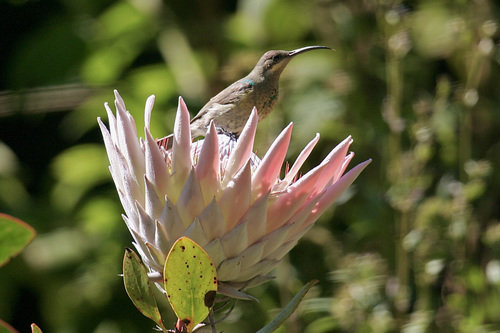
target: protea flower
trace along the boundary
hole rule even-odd
[[[257,285],[270,279],[267,273],[280,262],[318,218],[351,184],[371,160],[364,162],[342,175],[354,154],[347,151],[353,140],[349,137],[340,143],[317,167],[298,178],[299,170],[319,139],[318,134],[304,149],[282,180],[280,174],[292,132],[292,123],[284,129],[261,160],[252,151],[258,119],[255,108],[237,142],[226,135],[218,134],[212,123],[204,140],[192,142],[189,125],[189,113],[184,102],[180,97],[175,124],[172,149],[167,151],[165,143],[154,139],[149,130],[154,95],[146,101],[144,138],[138,139],[135,123],[119,94],[115,91],[116,119],[110,108],[105,104],[109,119],[109,131],[99,119],[110,163],[110,170],[125,212],[124,220],[134,239],[137,250],[153,276],[161,277],[166,257],[173,243],[182,236],[187,236],[204,248],[216,266],[220,293],[232,296],[242,296],[235,290]]]

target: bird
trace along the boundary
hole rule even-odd
[[[248,75],[230,85],[208,101],[198,113],[190,121],[191,138],[205,136],[212,120],[218,133],[223,133],[235,138],[239,136],[254,107],[257,109],[259,122],[271,113],[278,99],[280,75],[288,64],[296,55],[316,49],[332,49],[326,46],[308,46],[289,51],[279,50],[266,51]],[[159,146],[164,146],[168,151],[172,146],[173,133],[157,141]]]

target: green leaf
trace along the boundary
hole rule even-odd
[[[37,325],[33,323],[34,324],[31,324],[32,333],[42,333],[42,331]]]
[[[310,289],[314,285],[319,281],[313,280],[306,284],[292,299],[274,319],[264,327],[256,333],[269,333],[273,332],[279,328],[291,315],[296,309],[302,300],[305,295]]]
[[[200,246],[190,239],[186,237],[182,237],[175,242],[170,251],[167,257],[164,270],[165,288],[170,303],[179,320],[183,321],[186,325],[188,332],[191,332],[194,326],[203,321],[207,316],[214,302],[217,289],[217,281],[216,270],[211,259],[208,255]]]
[[[166,331],[163,325],[161,316],[154,296],[150,284],[146,269],[142,264],[136,253],[128,247],[125,252],[123,263],[123,273],[125,289],[129,297],[142,314],[151,319],[161,327],[165,331]]]
[[[4,265],[13,257],[17,255],[32,241],[36,234],[36,231],[29,225],[18,219],[8,215],[0,213],[0,267]]]

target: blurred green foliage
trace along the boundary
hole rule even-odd
[[[0,269],[0,318],[25,332],[34,321],[46,332],[152,332],[152,323],[138,312],[126,295],[120,275],[124,247],[130,246],[131,238],[121,218],[122,209],[107,170],[107,159],[95,117],[107,118],[102,103],[113,100],[112,88],[118,89],[141,129],[145,99],[152,94],[157,95],[151,133],[159,137],[171,132],[178,96],[183,95],[192,114],[225,86],[248,73],[263,52],[270,49],[291,49],[309,45],[328,45],[337,52],[311,52],[291,61],[282,78],[280,100],[274,112],[259,125],[257,152],[262,152],[289,121],[295,122],[290,162],[317,131],[323,136],[305,168],[315,166],[334,145],[350,134],[354,139],[355,163],[371,158],[373,162],[341,200],[344,204],[327,212],[276,270],[277,280],[250,290],[262,303],[241,302],[218,329],[227,332],[255,332],[272,318],[308,280],[320,280],[280,332],[494,332],[500,331],[500,178],[497,171],[500,163],[499,9],[493,0],[378,1],[292,0],[189,1],[125,0],[62,1],[2,0],[0,10],[0,212],[16,216],[32,225],[39,234],[25,252]],[[175,318],[164,299],[160,305],[166,323],[173,325]]]

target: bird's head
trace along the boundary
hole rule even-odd
[[[308,46],[290,51],[278,50],[274,50],[266,52],[260,59],[253,71],[256,75],[266,78],[273,76],[279,77],[282,72],[293,57],[299,54],[309,51],[317,49],[332,49],[325,46]]]

